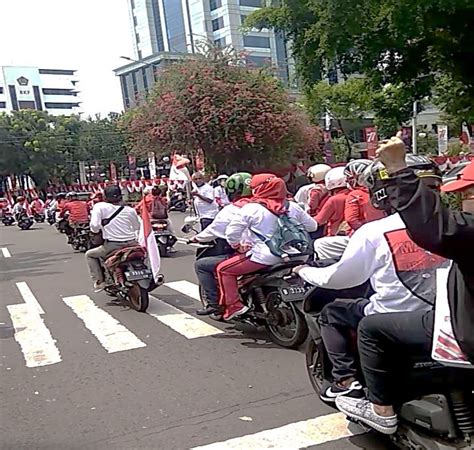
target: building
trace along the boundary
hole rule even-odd
[[[78,96],[77,85],[78,81],[75,70],[57,69],[42,69],[35,67],[9,66],[0,66],[0,113],[26,109],[43,110],[55,115],[69,115],[79,113],[80,103]]]
[[[243,34],[241,27],[245,17],[262,6],[263,0],[128,0],[130,21],[137,63],[124,66],[115,70],[116,75],[121,77],[124,104],[127,109],[144,96],[153,77],[153,70],[148,70],[150,62],[159,61],[161,65],[166,60],[175,60],[181,55],[199,53],[203,47],[199,44],[205,42],[221,47],[231,46],[240,52],[244,52],[248,64],[255,67],[270,66],[276,68],[276,75],[290,88],[296,88],[294,63],[289,54],[288,45],[282,34],[271,30],[252,30]]]

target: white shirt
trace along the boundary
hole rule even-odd
[[[216,199],[216,203],[221,204],[219,205],[226,206],[230,204],[230,203],[229,199],[227,195],[224,187],[220,185],[219,185],[214,188],[214,198]],[[218,203],[217,199],[218,200],[220,201]]]
[[[205,229],[195,236],[196,239],[201,242],[209,242],[217,238],[226,239],[226,230],[228,226],[234,218],[235,216],[240,214],[241,209],[233,204],[229,204],[222,209],[217,215],[214,219],[212,223]]]
[[[226,238],[230,245],[233,246],[243,242],[251,245],[251,249],[247,254],[251,261],[267,265],[273,265],[281,263],[282,259],[272,254],[266,243],[252,232],[251,228],[267,238],[269,238],[275,233],[277,226],[277,217],[261,204],[255,203],[249,203],[240,208],[240,214],[236,215],[232,221],[228,226],[226,232]],[[308,232],[312,232],[317,230],[317,224],[315,220],[304,211],[294,202],[289,202],[288,216],[292,218],[305,227]],[[243,240],[242,236],[246,236],[246,240]]]
[[[301,278],[313,285],[330,289],[344,289],[357,286],[369,280],[375,293],[370,297],[370,302],[365,308],[365,314],[426,310],[432,309],[434,303],[436,287],[436,269],[447,263],[444,259],[432,254],[416,245],[408,236],[405,225],[398,213],[388,217],[365,224],[353,234],[341,259],[338,263],[322,268],[303,268],[299,273]]]
[[[294,197],[295,202],[303,204],[308,207],[309,199],[309,195],[311,190],[315,188],[316,184],[314,183],[310,183],[312,184],[305,185],[300,188],[296,193]]]
[[[206,183],[199,187],[193,183],[194,190],[204,197],[212,200],[212,204],[207,202],[198,197],[194,197],[194,204],[196,211],[197,215],[202,218],[214,219],[219,211],[218,207],[214,199],[214,189],[208,184]]]
[[[101,223],[103,219],[110,218],[120,206],[104,202],[95,203],[91,213],[90,226],[91,232],[98,233],[101,229],[104,240],[120,242],[136,240],[140,225],[138,216],[135,210],[129,206],[125,206],[121,212],[107,225],[103,228]]]

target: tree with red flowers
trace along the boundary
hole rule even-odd
[[[206,55],[188,59],[181,63],[172,64],[159,74],[159,79],[143,105],[137,107],[126,114],[124,125],[131,134],[135,153],[145,154],[149,151],[194,155],[199,150],[203,150],[208,166],[215,166],[220,171],[269,169],[298,157],[308,156],[314,159],[318,156],[319,129],[310,123],[304,111],[292,103],[279,81],[266,70],[249,69],[236,54],[225,50],[210,49]]]

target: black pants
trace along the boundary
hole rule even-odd
[[[195,271],[200,285],[204,291],[206,299],[209,305],[217,307],[219,303],[218,287],[216,275],[215,271],[218,264],[228,258],[230,256],[225,254],[223,255],[206,257],[195,260]]]
[[[364,308],[370,301],[364,298],[355,300],[349,299],[345,300],[339,299],[327,305],[322,309],[319,321],[321,328],[321,335],[333,367],[332,374],[336,382],[355,376],[357,373],[357,367],[354,354],[354,349],[351,350],[351,333],[355,332],[360,321],[365,317]]]
[[[206,218],[202,218],[200,219],[201,231],[208,227],[213,221],[213,219]]]
[[[378,314],[368,316],[361,320],[358,331],[358,344],[361,366],[368,389],[370,402],[380,405],[393,405],[399,398],[399,388],[403,388],[403,376],[408,374],[414,362],[430,361],[430,357],[434,312],[416,311],[409,312]]]

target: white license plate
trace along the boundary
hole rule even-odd
[[[132,281],[136,280],[145,279],[151,278],[152,275],[150,270],[148,269],[141,269],[137,270],[133,270],[125,272],[125,276],[128,281]]]

